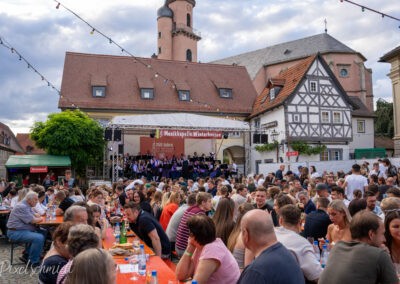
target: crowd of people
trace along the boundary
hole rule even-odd
[[[282,165],[274,172],[238,178],[219,176],[193,179],[160,177],[159,181],[149,180],[144,176],[133,180],[122,178],[111,187],[91,185],[84,194],[72,183],[46,188],[34,184],[3,194],[5,204],[12,204],[12,200],[18,196],[6,224],[0,228],[12,241],[22,241],[29,244],[20,259],[35,267],[41,267],[39,279],[43,283],[115,283],[115,264],[107,251],[101,249],[102,240],[105,236],[105,230],[124,217],[136,235],[160,257],[164,259],[176,258],[176,276],[179,281],[194,279],[202,283],[398,283],[400,272],[400,193],[397,168],[387,159],[373,163],[371,169],[366,162],[362,165],[354,164],[349,172],[318,172],[315,167],[300,167],[294,172]],[[49,233],[40,226],[42,211],[55,206],[56,214],[64,217],[64,222],[53,232]],[[48,251],[44,247],[51,234],[52,245]],[[103,276],[93,275],[91,265],[103,268],[94,270]],[[81,282],[89,277],[91,282]]]

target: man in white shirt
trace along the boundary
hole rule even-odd
[[[387,168],[383,160],[382,159],[378,159],[379,165],[379,170],[382,174],[382,176],[386,179],[387,177],[387,173],[386,175]]]
[[[350,202],[353,198],[353,194],[354,190],[358,189],[362,191],[363,193],[367,190],[368,184],[368,180],[366,177],[362,176],[360,172],[361,168],[359,164],[354,164],[352,167],[352,174],[347,176],[345,180],[344,186],[347,198]]]
[[[373,163],[373,167],[372,168],[369,172],[368,176],[370,177],[372,175],[376,175],[379,179],[379,177],[383,177],[384,174],[385,173],[380,170],[379,164],[380,163],[377,162]]]
[[[275,233],[278,241],[282,243],[295,257],[305,277],[308,281],[317,283],[322,270],[321,266],[315,255],[313,247],[305,238],[299,235],[301,223],[301,212],[299,208],[294,205],[284,205],[280,210],[279,221],[280,227],[275,227]]]

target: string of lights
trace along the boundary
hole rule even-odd
[[[48,87],[50,87],[58,93],[58,95],[62,95],[61,94],[60,90],[51,83],[42,73],[38,71],[38,69],[33,66],[21,53],[8,42],[5,39],[5,38],[0,35],[0,45],[9,50],[18,57],[18,60],[24,62],[27,66],[28,69],[30,69],[36,73],[41,79],[43,81],[47,84]]]
[[[53,0],[56,4],[56,9],[63,8],[69,12],[89,27],[91,36],[92,34],[97,33],[103,37],[111,44],[115,45],[121,52],[126,54],[133,58],[137,62],[141,64],[154,72],[154,78],[162,78],[165,85],[170,84],[173,89],[177,89],[176,83],[171,79],[161,73],[156,71],[153,66],[149,64],[140,58],[134,55],[115,41],[115,40],[97,28],[83,18],[77,13],[67,7],[59,1]],[[220,113],[220,108],[213,106],[206,102],[198,101],[199,100],[190,99],[190,102],[197,104],[205,108],[210,110],[212,109]]]
[[[364,11],[367,10],[375,13],[380,15],[383,18],[387,17],[400,22],[400,19],[382,12],[379,11],[357,3],[349,0],[340,0],[340,2],[347,2],[353,5],[360,7],[362,12],[366,12]],[[400,29],[400,26],[399,27]]]

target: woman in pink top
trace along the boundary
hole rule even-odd
[[[176,274],[178,279],[182,281],[191,277],[199,283],[214,283],[218,284],[231,283],[236,283],[240,276],[240,272],[238,264],[230,252],[220,238],[216,238],[216,231],[214,223],[211,218],[204,215],[196,215],[189,218],[187,223],[190,233],[187,247],[176,268]]]
[[[161,216],[159,221],[164,231],[167,229],[169,222],[172,216],[179,207],[180,201],[180,193],[178,192],[171,192],[171,194],[167,203],[162,210]]]

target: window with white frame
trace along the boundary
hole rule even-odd
[[[326,149],[325,151],[320,154],[320,160],[323,161],[336,161],[343,160],[343,149]]]
[[[341,113],[339,112],[333,112],[333,123],[339,123],[343,122],[341,120]]]
[[[310,92],[317,92],[317,81],[310,81]]]
[[[321,114],[321,122],[324,123],[329,123],[330,121],[329,116],[329,112],[327,111],[322,111]]]
[[[365,120],[357,120],[357,133],[365,133]]]

